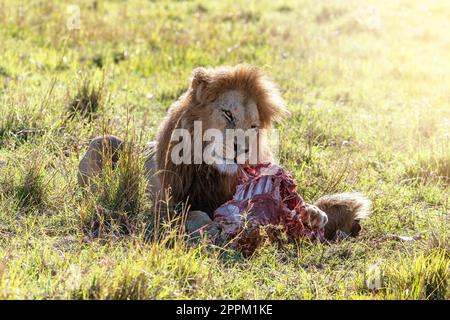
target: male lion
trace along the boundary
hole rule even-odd
[[[245,65],[239,65],[234,67],[198,68],[193,71],[189,88],[170,108],[167,115],[159,129],[156,142],[150,143],[148,157],[145,165],[149,176],[150,193],[154,201],[158,202],[158,195],[163,195],[167,189],[171,189],[171,200],[173,204],[189,202],[190,210],[186,226],[190,232],[210,223],[214,212],[219,206],[231,199],[236,190],[239,165],[223,155],[223,161],[210,163],[203,159],[199,162],[183,163],[175,163],[172,157],[174,148],[179,142],[173,140],[175,129],[185,129],[192,138],[194,135],[194,121],[200,121],[202,132],[196,134],[202,136],[207,129],[215,129],[225,134],[226,129],[259,130],[269,128],[273,122],[280,120],[289,113],[277,88],[258,68]],[[339,229],[349,235],[356,236],[360,229],[358,221],[368,215],[370,202],[360,194],[352,193],[323,196],[313,205],[308,205],[304,222],[314,229],[324,227],[326,239],[334,239]],[[113,136],[95,137],[79,165],[79,181],[81,185],[87,184],[93,176],[102,171],[103,163],[102,153],[107,148],[114,156],[118,149],[122,148],[122,140]],[[271,153],[262,135],[258,139],[258,161],[271,161]],[[240,142],[234,143],[234,161],[239,151],[245,154],[250,152],[249,146]],[[192,143],[186,147],[191,151]],[[187,157],[192,160],[195,154]],[[203,140],[202,148],[206,147]]]

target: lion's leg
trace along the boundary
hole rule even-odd
[[[146,152],[145,171],[149,182],[148,187],[148,193],[153,202],[157,204],[160,199],[163,204],[157,205],[156,209],[159,213],[161,217],[166,217],[166,209],[164,195],[162,194],[160,176],[158,172],[155,156],[156,141],[153,141],[148,144]],[[206,212],[196,210],[188,212],[185,222],[185,226],[187,234],[194,238],[199,238],[202,234],[206,234],[210,236],[214,236],[219,233],[218,226],[214,223]]]
[[[370,210],[371,202],[366,197],[359,193],[342,193],[340,194],[328,195],[321,198],[316,201],[315,205],[327,214],[328,218],[328,222],[325,226],[325,238],[329,240],[334,240],[337,236],[337,232],[340,231],[348,235],[355,237],[358,235],[361,229],[360,220],[368,218]]]
[[[158,195],[161,191],[161,187],[160,178],[159,178],[155,156],[156,146],[156,141],[152,141],[147,145],[145,162],[144,165],[147,178],[149,183],[147,191],[151,198],[151,199],[156,200]]]
[[[111,165],[114,167],[118,160],[118,155],[119,151],[123,150],[123,140],[115,136],[109,135],[94,138],[90,143],[88,149],[78,165],[78,182],[81,187],[90,186],[91,190],[95,191],[95,185],[92,183],[92,179],[103,171],[105,165]]]
[[[92,140],[89,145],[88,149],[78,165],[78,181],[81,186],[90,186],[93,192],[95,189],[95,184],[92,183],[92,179],[103,171],[105,165],[110,164],[115,165],[118,160],[118,153],[124,149],[124,142],[120,138],[113,136],[100,136]],[[219,230],[217,226],[205,212],[199,211],[189,211],[186,220],[185,225],[187,233],[194,237],[198,237],[205,233],[210,236],[214,236],[218,234]],[[154,201],[160,196],[161,188],[160,179],[158,175],[155,154],[156,142],[153,141],[148,144],[146,152],[146,157],[144,165],[145,171],[149,182],[147,190],[151,199]],[[165,217],[164,210],[167,208],[157,208],[161,215]]]
[[[214,237],[218,235],[220,231],[218,226],[209,216],[206,212],[196,210],[188,212],[187,218],[185,223],[186,231],[190,236],[195,238],[200,237],[203,233],[210,237]]]

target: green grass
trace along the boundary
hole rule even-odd
[[[79,31],[66,28],[69,2],[16,1],[8,0],[0,2],[0,299],[28,298],[125,299],[205,298],[246,299],[449,299],[450,127],[450,34],[450,4],[444,1],[365,1],[201,2],[102,1],[95,7],[91,1],[80,1],[81,23]],[[91,138],[106,132],[135,139],[142,144],[155,138],[156,129],[171,103],[187,88],[190,71],[197,66],[214,66],[244,62],[260,66],[279,84],[293,117],[278,126],[281,133],[281,164],[292,171],[305,200],[313,201],[326,192],[363,191],[374,203],[373,213],[359,239],[332,244],[266,245],[248,260],[228,248],[213,247],[205,243],[193,247],[174,226],[160,226],[157,241],[150,241],[155,219],[145,196],[139,157],[128,154],[118,171],[102,177],[100,194],[83,197],[76,183],[76,167]],[[420,241],[396,242],[390,235],[421,235]],[[370,287],[374,270],[381,275],[379,287]]]

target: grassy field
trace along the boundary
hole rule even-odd
[[[73,1],[61,2],[1,0],[0,5],[0,299],[163,299],[172,298],[219,299],[450,299],[449,213],[450,209],[450,3],[446,1],[254,1],[222,2],[79,1],[79,25]],[[76,167],[91,138],[107,132],[143,143],[154,139],[156,130],[171,103],[187,88],[190,71],[197,66],[231,65],[244,62],[262,67],[279,85],[293,115],[278,127],[282,138],[280,163],[293,172],[301,194],[310,202],[329,192],[362,191],[374,202],[373,211],[359,239],[330,244],[266,245],[248,260],[229,249],[207,245],[189,246],[177,230],[163,225],[157,240],[149,241],[154,215],[142,191],[145,187],[140,167],[131,165],[143,160],[132,155],[119,172],[106,177],[100,195],[84,197],[76,182]],[[126,178],[139,176],[128,194]],[[112,227],[98,228],[98,219],[103,219]],[[122,233],[119,226],[125,222],[131,231]],[[413,241],[400,241],[396,236],[415,237]]]

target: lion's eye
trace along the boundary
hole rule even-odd
[[[232,113],[230,111],[222,109],[222,112],[224,116],[229,122],[233,122],[234,120]]]

